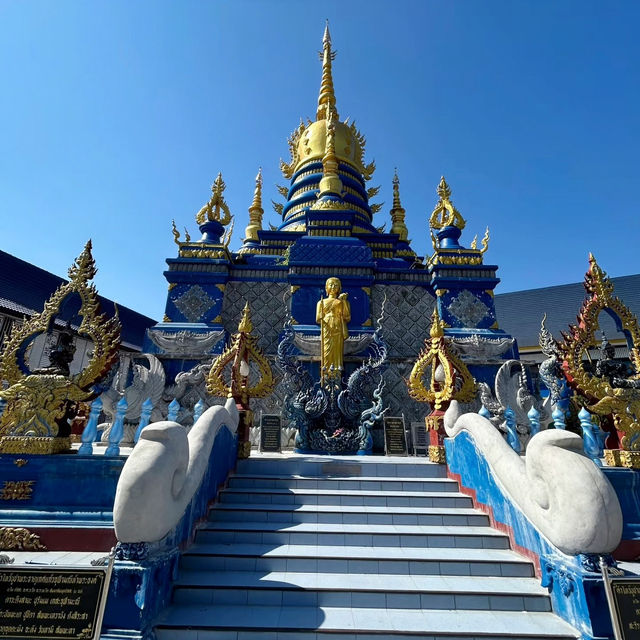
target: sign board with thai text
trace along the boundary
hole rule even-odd
[[[110,561],[108,566],[91,568],[73,567],[19,567],[3,566],[0,570],[0,638],[8,639],[57,640],[61,638],[93,640],[99,638],[112,566]]]
[[[385,416],[384,419],[385,449],[386,454],[390,456],[408,456],[404,419],[403,417]]]
[[[277,414],[263,414],[261,418],[260,443],[260,451],[267,452],[281,452],[281,416]]]

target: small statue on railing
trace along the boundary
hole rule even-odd
[[[257,344],[257,337],[252,335],[253,327],[250,317],[249,306],[246,302],[237,332],[232,336],[231,344],[212,364],[207,381],[207,391],[212,395],[233,398],[240,412],[240,419],[238,427],[238,458],[248,458],[251,452],[250,431],[252,423],[252,413],[250,409],[250,399],[266,397],[273,391],[275,384],[270,364]],[[251,360],[258,366],[258,381],[250,380],[251,369],[250,364]],[[229,383],[225,379],[225,370],[231,366]]]
[[[597,377],[607,379],[613,388],[640,389],[640,378],[634,377],[629,363],[615,360],[615,348],[607,339],[603,330],[600,348],[600,357],[596,362],[594,368],[594,372]]]
[[[10,387],[0,392],[0,397],[8,403],[0,419],[0,453],[22,453],[44,454],[62,452],[70,449],[71,420],[75,414],[78,403],[92,400],[99,393],[96,386],[107,374],[117,357],[120,341],[120,324],[117,317],[109,318],[99,314],[99,304],[95,286],[89,282],[96,274],[90,240],[69,270],[69,282],[59,287],[45,304],[43,312],[31,318],[13,331],[0,358],[0,380],[6,380]],[[72,294],[77,294],[82,302],[78,313],[82,319],[77,333],[93,341],[93,349],[88,365],[77,374],[71,375],[69,367],[75,351],[74,339],[69,324],[62,332],[59,343],[49,357],[50,365],[43,369],[30,371],[25,356],[29,344],[39,335],[50,331],[65,299]]]

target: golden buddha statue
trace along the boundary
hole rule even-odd
[[[321,326],[321,379],[322,383],[331,378],[340,378],[343,368],[343,360],[344,342],[348,336],[347,324],[351,318],[350,304],[347,300],[347,293],[341,293],[341,281],[334,276],[326,280],[325,286],[327,298],[322,297],[316,306],[316,322]]]

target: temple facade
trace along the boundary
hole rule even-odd
[[[365,137],[348,118],[340,120],[332,73],[334,53],[328,26],[324,31],[320,85],[315,118],[301,123],[289,138],[290,160],[279,165],[287,185],[277,187],[283,201],[274,205],[282,220],[277,227],[263,228],[262,172],[258,173],[242,245],[236,253],[228,248],[234,219],[224,196],[225,182],[220,174],[213,183],[210,201],[195,215],[202,238],[182,238],[173,223],[178,256],[167,259],[169,288],[164,320],[149,330],[144,350],[162,360],[169,384],[180,373],[191,371],[221,352],[225,343],[237,327],[245,303],[249,304],[254,330],[267,357],[273,362],[287,322],[293,328],[296,353],[316,381],[320,379],[320,327],[316,321],[316,304],[324,297],[327,278],[338,278],[351,308],[344,348],[344,379],[372,354],[369,347],[375,328],[379,328],[389,354],[383,398],[390,415],[404,415],[407,420],[421,420],[425,409],[408,396],[406,380],[426,337],[433,308],[437,308],[449,338],[456,344],[477,380],[491,379],[502,360],[517,357],[517,343],[499,328],[493,301],[497,266],[483,263],[489,240],[488,229],[479,248],[475,239],[468,248],[459,243],[466,222],[452,203],[451,189],[443,177],[437,187],[437,200],[429,222],[434,253],[423,259],[412,249],[401,200],[399,176],[393,176],[393,198],[388,229],[374,225],[374,215],[382,206],[372,202],[380,188],[369,186],[376,166],[366,161]],[[272,413],[281,412],[285,391],[279,383],[269,397],[256,401],[255,410]]]

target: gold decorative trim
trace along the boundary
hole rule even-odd
[[[169,292],[173,290],[177,285],[177,283],[173,282],[168,284],[168,290]]]
[[[4,436],[0,438],[0,454],[22,454],[45,455],[69,452],[71,448],[71,441],[69,437],[46,437],[24,436]]]
[[[446,464],[446,453],[444,445],[430,445],[428,448],[428,452],[429,460],[434,463],[441,464]]]
[[[226,286],[227,285],[223,283],[214,284],[216,285],[214,286],[217,287],[220,291],[224,293]]]
[[[290,291],[291,295],[296,294],[294,293],[300,289],[300,285],[292,285],[290,289]]]
[[[24,481],[14,481],[6,480],[0,490],[0,500],[30,500],[33,492],[34,480]]]
[[[605,463],[606,461],[607,466],[629,468],[636,469],[640,469],[640,452],[629,451],[625,450],[607,450],[604,451]]]
[[[171,318],[166,314],[164,314],[163,318],[163,322],[166,323],[172,322]]]
[[[20,528],[0,527],[0,551],[47,551],[46,546],[41,543],[40,538],[37,534],[31,533],[27,528]]]
[[[363,324],[362,326],[365,327],[369,327],[373,325],[371,318],[368,318]]]
[[[15,460],[14,459],[14,464],[19,467],[21,467],[27,464],[29,460],[25,459],[19,458]]]

